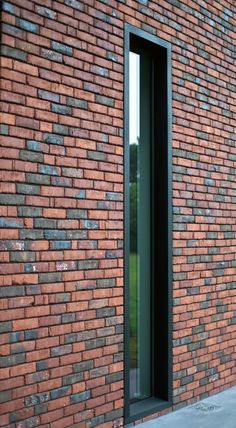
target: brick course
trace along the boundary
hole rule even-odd
[[[235,384],[236,302],[236,254],[235,108],[236,79],[235,74],[235,20],[236,8],[232,1],[164,0],[160,2],[144,0],[45,0],[10,0],[1,3],[1,172],[1,289],[0,426],[23,428],[36,427],[123,427],[123,111],[123,37],[124,21],[172,43],[173,109],[173,290],[173,407],[178,408]]]

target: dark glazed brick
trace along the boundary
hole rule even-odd
[[[70,115],[71,113],[71,108],[67,106],[59,104],[52,104],[51,107],[52,112],[64,115]]]
[[[17,193],[19,193],[31,195],[39,195],[40,193],[40,187],[36,185],[22,184],[17,184]]]
[[[43,162],[44,156],[42,153],[36,153],[32,151],[25,150],[21,150],[20,153],[20,159],[32,162]]]
[[[41,15],[47,17],[45,18],[55,19],[57,14],[56,13],[56,12],[51,9],[50,9],[46,7],[36,6],[36,11]]]
[[[69,127],[64,125],[57,124],[53,124],[53,132],[64,135],[69,135]]]
[[[0,324],[0,333],[7,333],[12,330],[12,325],[11,321],[2,321]]]
[[[105,105],[110,107],[114,107],[114,99],[112,98],[100,95],[97,95],[96,93],[95,99],[97,103]]]
[[[64,143],[64,139],[63,137],[59,135],[46,133],[45,135],[44,133],[44,142],[50,144],[63,145]],[[55,175],[54,173],[53,175]]]
[[[63,377],[63,385],[70,385],[72,384],[81,382],[83,379],[83,373],[76,373],[78,374],[74,374],[66,376]]]
[[[26,207],[18,207],[18,216],[21,217],[31,217],[29,218],[36,217],[41,217],[42,215],[42,208],[34,207],[30,207],[24,206]]]
[[[14,14],[15,13],[15,9],[13,5],[5,1],[3,1],[2,4],[2,10],[6,12]]]
[[[17,355],[13,355],[4,357],[0,357],[0,364],[1,368],[4,368],[12,366],[23,363],[26,361],[26,357],[25,354],[15,354]]]
[[[28,140],[27,142],[27,146],[28,150],[40,152],[44,151],[43,150],[42,144],[38,141],[32,140]]]
[[[63,54],[71,56],[73,54],[73,50],[72,47],[66,45],[58,42],[52,41],[51,44],[53,50],[54,48],[54,50],[59,52]]]
[[[118,373],[114,373],[106,376],[106,383],[108,384],[119,381],[123,379],[123,372],[116,372]]]
[[[0,228],[23,228],[23,224],[22,220],[9,219],[5,218],[0,218]]]
[[[96,311],[96,313],[98,318],[108,317],[110,316],[114,316],[115,314],[115,308],[101,308]]]
[[[91,392],[90,391],[86,391],[81,393],[71,395],[71,401],[72,403],[76,403],[87,400],[90,398],[91,394]]]
[[[123,416],[123,409],[121,408],[122,409],[111,411],[113,412],[109,412],[105,414],[105,422],[111,421],[115,419],[119,418]]]
[[[52,390],[50,393],[51,399],[56,399],[61,397],[67,394],[70,389],[70,386],[66,386],[56,389]]]
[[[58,230],[56,229],[54,230],[44,230],[44,237],[49,240],[62,240],[66,238],[66,232],[62,230]]]
[[[72,353],[72,346],[70,345],[62,345],[54,348],[52,348],[51,353],[52,357],[63,355],[70,354]]]
[[[3,402],[11,401],[12,397],[12,391],[10,390],[6,390],[8,391],[4,391],[0,392],[0,403],[5,403]]]
[[[62,323],[71,323],[75,321],[76,319],[76,314],[74,313],[70,313],[66,314],[62,314]]]
[[[26,176],[26,181],[30,183],[37,184],[42,184],[49,185],[50,183],[50,177],[48,176],[43,176],[39,174],[35,174],[27,173]]]
[[[2,46],[1,49],[1,55],[4,56],[19,60],[26,62],[27,60],[27,53],[23,51],[9,47],[5,46]]]
[[[97,283],[98,287],[104,288],[113,287],[117,284],[115,284],[115,279],[100,279],[96,281],[98,282]]]
[[[71,248],[71,242],[69,241],[53,241],[52,243],[52,247],[54,250],[58,250],[69,249]]]
[[[25,286],[23,285],[15,285],[11,286],[1,286],[0,289],[0,296],[3,297],[9,297],[24,296],[25,294]]]
[[[67,218],[70,219],[83,219],[87,218],[87,210],[79,209],[67,209]]]
[[[25,201],[25,196],[21,195],[4,194],[0,194],[0,204],[5,205],[24,205]]]
[[[50,175],[58,175],[58,171],[57,167],[56,167],[49,165],[39,165],[39,172],[43,174]]]
[[[79,363],[73,365],[74,371],[77,372],[82,372],[87,371],[93,368],[94,362],[93,364],[93,360],[89,360],[87,361],[83,361]]]
[[[97,338],[99,339],[94,339],[87,341],[86,342],[86,348],[87,350],[92,349],[98,348],[100,347],[104,347],[106,343],[106,342],[105,338]]]
[[[57,94],[53,92],[48,91],[39,89],[38,92],[39,99],[40,98],[46,100],[52,101],[55,102],[59,102],[60,98],[61,97]]]
[[[26,31],[32,32],[34,33],[38,33],[39,31],[39,25],[36,24],[26,20],[21,19],[17,19],[16,21],[18,26],[22,29]]]
[[[97,269],[99,265],[99,261],[97,260],[91,259],[93,260],[82,260],[78,262],[78,269],[86,270],[93,269]]]
[[[35,228],[50,229],[55,229],[57,226],[57,220],[52,219],[40,218],[36,218],[38,219],[34,219],[34,224]]]
[[[33,340],[38,338],[38,334],[39,334],[38,330],[29,330],[25,332],[25,340]]]
[[[49,401],[50,397],[50,396],[48,392],[43,393],[34,395],[33,395],[29,397],[25,398],[25,402],[26,406],[36,405],[39,404]]]
[[[68,106],[77,108],[86,109],[88,108],[88,102],[84,100],[80,99],[73,98],[71,97],[67,97],[67,104]]]
[[[61,278],[61,273],[59,272],[52,272],[50,273],[40,273],[39,276],[39,283],[45,283],[60,282]]]
[[[41,49],[41,53],[42,57],[49,59],[49,60],[61,63],[63,62],[63,57],[61,53],[52,50],[46,49]]]
[[[84,224],[86,229],[98,229],[99,225],[98,221],[89,220],[85,220]]]
[[[104,422],[104,415],[100,415],[102,416],[98,416],[91,419],[89,423],[89,427],[95,427]]]
[[[9,129],[8,125],[2,124],[0,124],[0,134],[4,135],[8,135],[9,131]]]
[[[20,239],[24,239],[35,240],[43,239],[43,231],[39,230],[29,229],[30,230],[25,229],[25,230],[20,231]]]
[[[84,11],[85,7],[83,3],[77,0],[65,0],[65,4],[80,11]]]

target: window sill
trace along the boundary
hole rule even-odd
[[[168,401],[161,400],[153,397],[146,399],[136,403],[131,404],[129,408],[130,412],[129,417],[126,418],[126,424],[133,422],[156,413],[167,408],[171,408],[172,407],[172,403]]]

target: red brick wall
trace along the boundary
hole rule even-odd
[[[1,30],[2,45],[1,52],[1,141],[3,146],[1,165],[1,283],[0,414],[0,426],[24,428],[35,427],[123,427],[123,250],[123,22],[131,23],[172,43],[173,97],[173,139],[174,281],[173,285],[174,341],[174,406],[178,407],[235,384],[236,330],[236,253],[235,108],[236,81],[235,76],[235,7],[232,1],[215,1],[165,0],[161,2],[142,0],[88,0],[84,1],[70,0],[13,0],[2,3]]]

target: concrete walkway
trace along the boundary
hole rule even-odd
[[[138,425],[141,428],[236,428],[236,386],[210,397],[195,404],[158,418]]]

